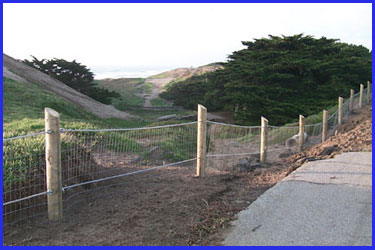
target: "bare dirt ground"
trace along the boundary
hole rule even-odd
[[[367,106],[361,110],[354,113],[338,130],[338,134],[332,137],[322,144],[316,145],[306,149],[303,153],[295,154],[269,166],[255,169],[254,171],[234,174],[227,171],[210,171],[205,178],[195,178],[193,165],[166,168],[142,174],[117,179],[107,183],[105,187],[78,195],[76,200],[72,199],[65,202],[65,206],[69,206],[64,212],[64,222],[56,224],[48,222],[46,218],[38,218],[32,221],[24,221],[17,225],[12,225],[4,228],[4,245],[219,245],[222,239],[221,234],[235,217],[237,213],[245,208],[264,192],[305,162],[320,159],[330,158],[341,152],[352,151],[371,151],[372,145],[372,126],[371,107]]]
[[[155,79],[147,78],[146,81],[152,83],[153,87],[151,92],[150,95],[144,96],[145,100],[144,105],[144,107],[152,107],[151,103],[149,102],[153,99],[154,99],[158,98],[160,93],[162,92],[162,88],[168,83],[174,79],[173,77],[166,77],[168,78]]]

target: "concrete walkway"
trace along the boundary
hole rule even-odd
[[[224,245],[261,246],[291,246],[295,245],[308,246],[337,245],[372,245],[372,153],[359,152],[361,153],[345,153],[333,159],[310,162],[302,166],[279,183],[267,191],[255,201],[245,210],[239,213],[239,218],[233,224],[223,243]]]

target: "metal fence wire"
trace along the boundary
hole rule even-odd
[[[96,195],[106,195],[113,186],[128,184],[131,190],[136,182],[147,181],[173,174],[177,172],[191,175],[195,174],[197,146],[197,122],[186,123],[153,127],[122,129],[61,129],[61,160],[64,210],[86,198],[83,194]],[[47,198],[48,192],[46,186],[45,133],[44,131],[27,135],[3,139],[3,221],[5,225],[31,218],[40,215],[46,215],[47,209]],[[216,173],[224,171],[233,173],[247,171],[253,166],[259,165],[260,140],[261,126],[241,126],[207,121],[207,166],[206,170],[207,174]],[[285,141],[299,132],[299,126],[283,126],[279,127],[268,125],[268,134],[267,163],[277,162],[283,155],[290,155],[296,148],[286,148]],[[322,122],[314,124],[307,124],[304,129],[310,138],[305,145],[310,146],[321,142],[322,128]],[[338,114],[337,109],[332,109],[327,120],[328,137],[334,135],[338,125]],[[349,98],[343,101],[343,118],[347,117],[351,112],[350,105],[356,110],[359,106],[359,92],[353,98],[351,103]],[[362,104],[370,103],[371,95],[367,96],[367,90],[364,90]]]
[[[196,156],[196,140],[197,126],[196,122],[148,128],[134,129],[83,130],[65,130],[62,134],[62,180],[64,193],[64,197],[68,200],[78,192],[107,185],[106,181],[136,174],[141,174],[158,169],[175,167],[195,160]]]
[[[44,132],[32,134],[3,140],[3,223],[5,224],[11,221],[16,221],[28,218],[44,213],[47,207],[46,192],[45,157],[45,139]]]
[[[251,170],[251,167],[259,165],[260,141],[261,126],[241,126],[208,121],[207,126],[207,171],[212,172],[218,171],[245,172]],[[299,130],[299,126],[274,126],[268,125],[268,134],[267,139],[268,143],[267,154],[267,162],[270,163],[276,162],[285,157],[293,153],[297,152],[297,144],[290,148],[286,148],[286,141],[293,136],[298,134]],[[304,131],[308,136],[308,140],[304,143],[304,147],[308,147],[322,142],[322,130],[323,126],[322,121],[314,124],[305,124]],[[338,125],[338,109],[337,105],[327,119],[327,136],[334,135]],[[351,113],[350,104],[350,97],[344,100],[342,108],[343,120]],[[357,109],[359,106],[359,92],[353,96],[352,103],[352,109]],[[367,96],[367,89],[364,89],[363,104],[370,102],[371,96]]]
[[[255,157],[259,152],[259,145],[260,127],[258,126],[247,127],[207,121],[207,173],[217,171],[236,171],[235,166],[234,166],[239,159],[243,159]]]
[[[190,175],[194,173],[194,161],[196,157],[196,150],[197,126],[196,122],[189,123],[133,129],[72,130],[68,129],[61,129],[61,160],[64,207],[69,207],[71,203],[79,201],[79,194],[121,183],[121,177],[136,175],[140,178],[175,170],[189,171]],[[46,210],[47,193],[46,188],[45,165],[45,139],[42,133],[15,139],[9,138],[4,140],[4,152],[3,161],[4,169],[3,218],[4,224],[15,222],[41,214],[45,214]]]

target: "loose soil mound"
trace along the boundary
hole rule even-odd
[[[371,106],[367,105],[363,109],[355,111],[344,122],[344,124],[337,129],[336,135],[331,137],[323,143],[311,147],[298,154],[293,155],[285,160],[284,164],[289,166],[291,172],[307,161],[312,161],[331,158],[338,154],[345,152],[358,152],[363,151],[368,152],[372,152],[372,110]]]

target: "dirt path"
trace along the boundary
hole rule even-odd
[[[76,200],[72,199],[64,205],[75,204],[64,210],[64,221],[60,224],[51,224],[44,218],[40,218],[36,221],[27,222],[4,229],[4,245],[148,245],[191,245],[200,244],[199,239],[216,231],[226,223],[237,212],[244,208],[259,195],[284,176],[270,178],[251,175],[236,176],[226,173],[211,174],[206,178],[194,178],[194,168],[187,166],[166,169],[143,175],[134,176],[111,182],[110,186],[91,192],[79,195]],[[215,212],[214,207],[227,210],[228,219],[221,219]],[[216,228],[212,227],[206,232],[204,223],[211,223],[215,222]],[[220,202],[224,198],[225,203]]]
[[[162,91],[163,87],[175,78],[171,77],[166,78],[154,79],[148,78],[147,77],[146,82],[152,83],[153,87],[151,92],[150,95],[144,96],[145,100],[144,105],[144,107],[152,107],[151,103],[149,102],[153,99],[155,99],[159,97],[159,95]]]
[[[70,102],[75,104],[81,107],[85,110],[93,114],[98,117],[103,118],[114,118],[127,119],[135,116],[129,114],[129,113],[117,110],[116,108],[111,105],[106,105],[99,102],[83,94],[55,79],[9,56],[3,54],[3,64],[6,69],[4,71],[10,71],[14,74],[24,79],[28,82],[33,83],[37,83],[59,96]]]

